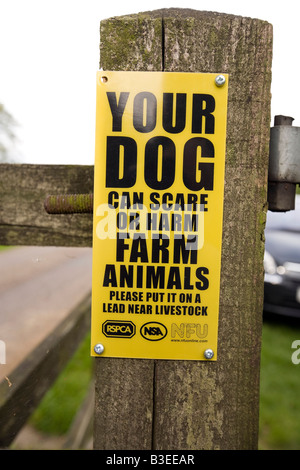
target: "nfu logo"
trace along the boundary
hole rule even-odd
[[[149,341],[157,341],[161,340],[166,337],[167,333],[167,329],[163,324],[156,322],[149,322],[141,326],[140,332],[143,338]]]
[[[6,365],[6,347],[5,342],[0,340],[0,364],[4,365],[5,363]]]
[[[192,337],[196,337],[200,339],[203,339],[207,337],[208,333],[208,326],[207,324],[201,325],[202,324],[188,323],[181,323],[180,325],[173,323],[171,327],[171,337],[174,338],[178,337],[181,338],[186,338],[188,339]]]
[[[104,335],[108,337],[123,338],[130,338],[134,336],[136,331],[135,325],[130,321],[115,321],[107,320],[102,326],[102,330]]]

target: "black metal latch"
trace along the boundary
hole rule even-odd
[[[293,117],[279,116],[275,116],[274,127],[271,128],[270,137],[269,167],[268,180],[268,196],[269,210],[276,212],[283,212],[295,209],[295,201],[296,185],[300,183],[300,127],[292,127]]]

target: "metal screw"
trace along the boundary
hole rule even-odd
[[[101,355],[104,351],[104,346],[101,344],[99,343],[94,346],[94,350],[96,354]]]
[[[219,87],[223,86],[225,84],[226,80],[225,76],[223,75],[218,75],[215,79],[215,84]]]
[[[205,358],[208,359],[212,359],[214,355],[214,353],[212,349],[206,349],[204,353]]]

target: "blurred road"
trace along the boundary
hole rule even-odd
[[[92,275],[92,248],[36,247],[16,247],[0,252],[0,341],[5,342],[6,354],[6,364],[0,364],[0,381],[11,372],[18,363],[63,320],[70,311],[74,307],[91,291]]]

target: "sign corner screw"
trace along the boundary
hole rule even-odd
[[[224,75],[220,74],[216,76],[215,80],[215,84],[219,87],[223,86],[224,85],[226,81],[226,77]]]
[[[204,353],[205,358],[208,359],[212,359],[214,355],[214,353],[212,349],[206,349]]]
[[[94,346],[94,350],[96,354],[101,355],[104,351],[104,346],[101,344],[99,343]]]

